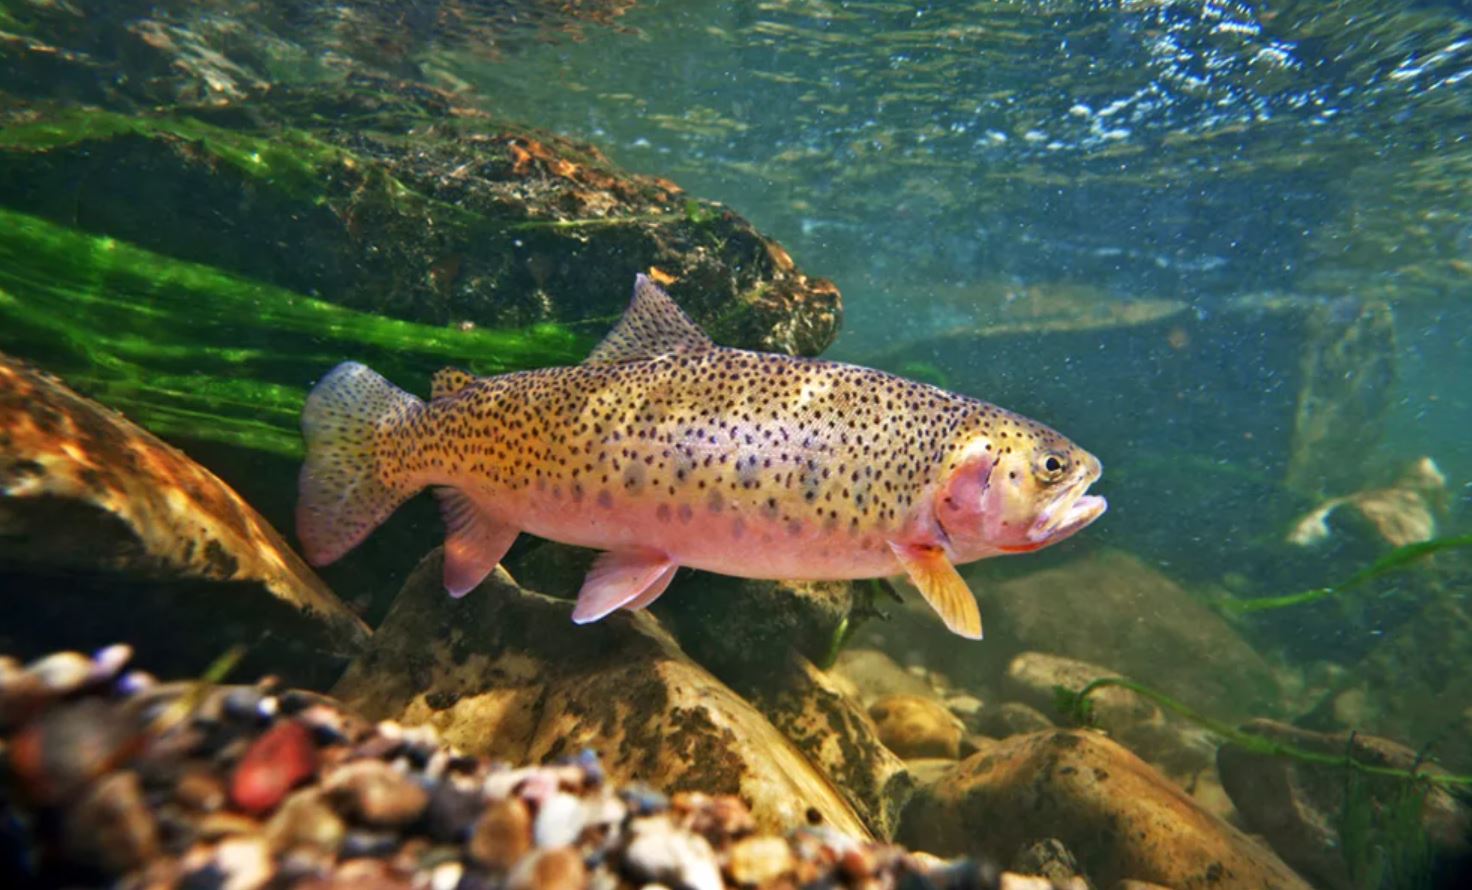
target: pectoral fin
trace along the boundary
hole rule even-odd
[[[595,560],[582,586],[572,615],[573,621],[579,624],[591,623],[622,607],[637,611],[647,606],[666,590],[678,567],[663,553],[655,550],[637,549],[605,552]]]
[[[931,545],[890,543],[890,546],[911,581],[952,632],[970,639],[982,639],[981,617],[974,596],[941,547]]]
[[[454,488],[436,488],[435,493],[448,532],[444,548],[444,586],[451,595],[458,598],[478,586],[503,558],[517,537],[519,530],[499,522],[486,514],[469,498]]]

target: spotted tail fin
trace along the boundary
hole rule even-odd
[[[419,487],[394,484],[394,468],[382,466],[385,457],[380,452],[384,431],[404,423],[424,409],[424,403],[360,363],[348,362],[339,365],[317,384],[308,397],[301,417],[307,457],[300,475],[296,518],[297,534],[307,560],[314,565],[330,564],[359,543]]]

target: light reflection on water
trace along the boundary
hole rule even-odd
[[[597,140],[630,165],[674,175],[688,187],[723,198],[794,246],[798,259],[838,278],[860,307],[867,292],[892,291],[897,280],[963,281],[981,277],[1089,280],[1117,294],[1197,299],[1255,289],[1361,292],[1368,286],[1420,297],[1441,295],[1458,282],[1468,197],[1456,184],[1469,172],[1467,77],[1472,64],[1467,22],[1438,7],[1388,10],[1379,4],[1201,2],[773,3],[644,3],[619,20],[622,31],[592,31],[583,42],[518,51],[512,64],[488,65],[459,58],[450,66],[507,112]]]

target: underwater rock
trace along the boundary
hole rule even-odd
[[[934,692],[925,680],[901,666],[881,649],[855,647],[842,649],[830,672],[853,689],[857,699],[867,705],[885,696],[898,695],[931,696]]]
[[[120,770],[99,778],[69,812],[64,831],[67,854],[78,863],[95,868],[106,874],[123,874],[141,867],[159,852],[159,829],[145,799],[138,775],[132,771]]]
[[[1164,712],[1152,702],[1126,688],[1111,686],[1091,692],[1088,699],[1093,725],[1108,732],[1142,758],[1184,786],[1190,786],[1199,772],[1212,768],[1217,747],[1213,738],[1202,729]],[[1015,657],[1007,668],[1006,687],[1017,697],[1038,708],[1057,707],[1058,688],[1077,693],[1094,679],[1119,676],[1094,664],[1031,651]]]
[[[832,648],[834,635],[852,604],[853,586],[845,582],[788,582],[741,579],[684,570],[650,611],[669,620],[682,649],[758,710],[827,776],[877,838],[891,837],[913,785],[903,762],[881,743],[875,727],[852,692],[835,675],[819,671],[812,662]],[[511,572],[524,587],[575,595],[597,551],[542,541],[512,561]]]
[[[87,231],[366,312],[429,324],[505,328],[551,322],[600,332],[625,306],[634,272],[654,276],[713,338],[722,344],[814,355],[833,341],[841,314],[839,290],[829,281],[804,275],[782,248],[729,208],[689,196],[671,181],[623,171],[593,146],[502,121],[441,90],[365,73],[348,82],[277,86],[207,107],[129,113],[40,104],[0,118],[0,204],[67,225],[83,219]],[[90,186],[80,191],[71,185],[85,174]]]
[[[0,576],[11,589],[45,589],[45,595],[12,607],[4,634],[13,649],[32,652],[63,634],[72,642],[166,639],[161,649],[187,670],[198,670],[235,638],[254,642],[266,631],[287,642],[295,638],[346,655],[357,651],[370,634],[365,624],[343,605],[267,523],[226,484],[190,458],[110,410],[78,395],[53,377],[0,354]],[[178,634],[178,628],[197,621],[212,629],[206,640]]]
[[[873,835],[881,839],[892,838],[915,783],[899,753],[883,743],[882,734],[865,710],[826,675],[801,655],[794,653],[770,658],[771,668],[764,676],[720,677],[759,711],[831,781]]]
[[[1023,734],[1053,728],[1056,724],[1043,711],[1020,702],[1008,701],[998,706],[984,709],[978,723],[978,730],[986,735],[1000,739],[1015,735]]]
[[[1448,495],[1445,476],[1430,457],[1422,457],[1403,470],[1396,482],[1387,487],[1359,491],[1349,495],[1329,499],[1296,521],[1287,536],[1288,542],[1302,546],[1315,546],[1331,538],[1331,517],[1335,525],[1348,524],[1362,538],[1368,538],[1393,547],[1428,541],[1437,536],[1437,515],[1445,515],[1448,509]]]
[[[736,794],[748,801],[759,826],[776,831],[816,820],[860,838],[870,832],[827,777],[752,706],[682,653],[671,636],[648,614],[619,613],[596,625],[580,626],[571,623],[572,603],[519,589],[500,572],[460,600],[444,594],[442,555],[437,549],[414,570],[366,653],[351,665],[334,693],[371,718],[427,725],[467,753],[521,762],[542,762],[591,748],[601,753],[611,778],[641,780],[667,792],[696,789],[709,793]]]
[[[1076,859],[1064,843],[1056,838],[1045,838],[1025,845],[1012,860],[1010,870],[1017,873],[1045,877],[1060,885],[1066,885],[1070,882],[1077,882],[1078,890],[1095,890],[1082,874]]]
[[[959,719],[942,704],[927,696],[890,695],[875,702],[869,707],[869,714],[878,727],[880,741],[901,758],[958,758],[965,728]]]
[[[1006,673],[1006,689],[1038,711],[1057,710],[1057,688],[1078,692],[1092,680],[1120,675],[1103,667],[1079,660],[1037,652],[1026,652],[1009,662]],[[1127,689],[1116,687],[1107,687],[1091,693],[1089,700],[1096,725],[1114,734],[1126,732],[1136,724],[1156,722],[1162,719],[1160,709],[1148,700]]]
[[[1121,879],[1145,880],[1173,887],[1209,886],[1223,890],[1307,890],[1308,885],[1266,848],[1200,807],[1176,785],[1117,743],[1090,731],[1052,730],[1008,739],[961,762],[941,780],[918,791],[903,819],[900,840],[940,855],[974,854],[1010,858],[1023,846],[1054,837],[1071,850],[1084,874],[1097,886],[1110,886]]]
[[[777,581],[741,578],[691,571],[680,573],[660,601],[659,611],[682,646],[704,666],[728,683],[758,682],[784,668],[781,659],[774,659],[773,654],[793,651],[808,662],[822,662],[833,648],[835,636],[854,608],[855,585],[847,581]]]
[[[640,785],[620,785],[585,751],[543,767],[514,767],[447,748],[429,728],[369,722],[328,698],[272,685],[216,687],[190,682],[146,686],[122,669],[127,658],[99,661],[85,682],[62,691],[39,682],[50,668],[0,658],[0,825],[5,825],[0,887],[506,887],[510,890],[563,890],[655,882],[696,890],[805,886],[927,886],[989,890],[1019,886],[989,863],[942,861],[843,833],[831,825],[803,825],[779,835],[763,831],[743,802],[731,796],[682,791],[667,797]],[[227,804],[224,789],[243,756],[286,725],[307,730],[313,768],[296,791],[253,814]],[[62,724],[89,743],[88,769],[79,772],[35,755],[35,742]]]
[[[1441,787],[1419,787],[1401,779],[1357,773],[1341,766],[1307,763],[1278,754],[1260,754],[1224,743],[1217,756],[1223,784],[1250,829],[1267,839],[1286,862],[1325,887],[1350,889],[1362,886],[1376,856],[1429,866],[1433,856],[1465,857],[1472,852],[1472,808]],[[1260,718],[1240,727],[1246,732],[1329,757],[1348,757],[1370,766],[1416,771],[1427,775],[1446,774],[1437,766],[1421,762],[1415,751],[1388,739],[1357,733],[1320,733]],[[1397,874],[1397,886],[1419,886],[1431,876],[1423,873]],[[1345,825],[1357,825],[1357,835],[1346,836]]]
[[[1137,557],[1118,550],[1092,549],[1063,558],[1028,556],[1038,567],[1030,570],[1019,564],[992,566],[982,563],[962,568],[963,575],[979,593],[986,624],[985,646],[951,646],[909,608],[897,610],[893,620],[883,626],[888,651],[913,650],[924,653],[928,666],[952,677],[996,678],[1018,654],[1032,650],[1098,664],[1109,671],[1139,679],[1206,712],[1235,719],[1279,712],[1281,697],[1273,670],[1227,621],[1170,578]],[[1052,704],[1029,701],[1050,714]],[[973,690],[986,701],[984,690]],[[868,644],[861,631],[861,645]]]
[[[294,787],[314,775],[317,769],[316,752],[309,730],[301,724],[293,721],[282,721],[258,738],[239,760],[231,776],[230,801],[236,807],[248,813],[257,814],[274,810]]]

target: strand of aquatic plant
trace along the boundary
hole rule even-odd
[[[0,347],[37,361],[111,407],[124,411],[155,433],[218,441],[287,456],[299,453],[298,418],[307,383],[344,358],[363,359],[412,388],[443,364],[458,364],[482,374],[579,361],[590,338],[550,323],[512,330],[460,329],[386,318],[342,307],[194,263],[177,260],[110,238],[89,235],[26,214],[0,209]]]
[[[1103,688],[1116,687],[1126,689],[1152,702],[1165,710],[1205,729],[1228,743],[1260,755],[1285,757],[1303,762],[1333,767],[1353,769],[1369,775],[1410,780],[1426,781],[1441,786],[1472,787],[1472,776],[1446,773],[1428,773],[1372,764],[1355,759],[1350,755],[1331,755],[1309,750],[1242,730],[1200,713],[1164,693],[1123,677],[1101,677],[1091,681],[1076,693],[1059,685],[1054,687],[1055,699],[1060,710],[1077,724],[1091,723],[1092,705],[1087,701],[1090,695]]]
[[[1472,534],[1434,539],[1401,546],[1385,554],[1338,585],[1316,588],[1282,596],[1247,599],[1225,598],[1218,601],[1218,605],[1225,610],[1239,614],[1283,608],[1313,602],[1343,593],[1388,573],[1399,570],[1424,557],[1443,550],[1472,547]]]

